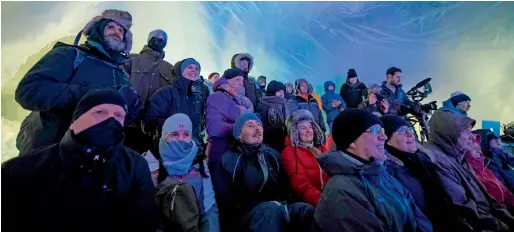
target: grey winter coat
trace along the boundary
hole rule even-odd
[[[159,89],[172,83],[173,83],[174,79],[172,75],[173,65],[163,60],[165,54],[153,50],[146,45],[139,54],[132,54],[130,61],[123,64],[121,68],[130,75],[129,79],[132,86],[137,92],[142,104],[142,109],[145,109],[151,96]]]
[[[324,171],[330,176],[314,215],[314,226],[312,231],[318,231],[333,232],[338,231],[383,232],[432,231],[432,225],[415,204],[412,195],[398,181],[388,174],[384,166],[377,161],[369,164],[364,164],[347,154],[339,151],[322,155],[318,160]]]
[[[435,158],[436,171],[440,178],[444,189],[454,206],[462,217],[477,231],[487,230],[492,231],[514,231],[514,218],[509,213],[506,208],[491,198],[475,176],[474,172],[464,159],[464,152],[457,148],[457,141],[461,132],[466,129],[470,124],[474,124],[474,120],[462,115],[445,111],[438,110],[433,115],[431,119],[431,127],[430,140],[425,146],[432,154]]]

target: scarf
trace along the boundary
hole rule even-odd
[[[183,175],[187,174],[191,167],[198,151],[197,145],[193,142],[175,141],[167,142],[163,140],[159,140],[159,151],[161,155],[163,161],[163,165],[166,169],[168,175]]]
[[[235,103],[242,107],[242,114],[247,113],[252,113],[254,112],[254,108],[252,102],[245,96],[245,92],[244,88],[237,90],[234,89],[227,84],[222,84],[217,88],[223,91],[230,97],[234,100]]]

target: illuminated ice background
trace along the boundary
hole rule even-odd
[[[195,57],[202,65],[202,75],[206,76],[213,71],[221,72],[229,67],[232,54],[240,52],[249,52],[254,56],[255,64],[251,76],[266,75],[268,80],[292,81],[301,77],[308,79],[314,86],[319,95],[323,94],[322,86],[325,81],[332,80],[339,86],[345,81],[346,73],[349,68],[355,68],[361,81],[367,84],[380,83],[385,79],[385,70],[392,65],[403,69],[403,83],[406,89],[427,77],[432,77],[433,93],[428,100],[446,101],[452,91],[463,91],[473,99],[470,116],[478,120],[496,120],[506,123],[514,120],[514,2],[508,2],[1,2],[2,91],[2,159],[18,155],[14,144],[20,123],[26,114],[13,100],[12,94],[19,79],[36,60],[57,40],[70,40],[92,18],[106,9],[115,8],[129,11],[133,17],[133,32],[134,36],[133,53],[138,53],[146,42],[148,32],[160,28],[168,32],[169,40],[166,49],[166,60],[173,63],[187,57]]]

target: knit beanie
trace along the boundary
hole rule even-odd
[[[167,33],[161,29],[158,29],[150,32],[148,38],[147,37],[147,42],[148,44],[150,40],[154,37],[160,34],[161,35],[163,35],[165,41],[169,40],[168,39]]]
[[[347,73],[347,79],[355,77],[357,77],[357,74],[355,69],[349,69]]]
[[[262,80],[260,79],[266,80],[266,77],[261,75],[261,76],[258,77],[257,80],[258,81]]]
[[[471,101],[470,97],[462,92],[461,91],[457,91],[453,93],[452,92],[450,100],[455,107],[456,106],[460,103],[466,101]]]
[[[340,113],[335,119],[333,123],[332,133],[333,139],[337,146],[341,150],[346,150],[349,146],[352,143],[362,134],[372,126],[377,124],[383,126],[382,121],[368,110],[354,109],[349,108]]]
[[[272,80],[274,81],[269,82],[266,89],[266,96],[275,96],[276,92],[283,90],[285,94],[286,88],[286,86],[282,83],[278,81]]]
[[[387,136],[389,140],[394,132],[395,132],[400,128],[404,126],[411,127],[407,120],[403,117],[391,115],[385,115],[380,118],[382,122],[384,127],[385,133]]]
[[[183,60],[181,65],[180,68],[180,76],[182,76],[182,74],[185,68],[191,64],[193,64],[197,65],[197,66],[200,72],[201,68],[200,63],[193,58],[187,58]]]
[[[192,123],[188,115],[181,113],[176,113],[166,119],[162,127],[161,139],[162,138],[166,138],[167,135],[174,131],[179,130],[184,130],[190,133],[191,135],[192,131]]]
[[[251,120],[255,120],[261,123],[262,123],[260,119],[256,114],[252,113],[246,113],[241,115],[236,119],[236,120],[233,127],[233,135],[235,139],[239,139],[241,133],[244,126],[247,121]]]
[[[230,68],[232,69],[227,69],[224,73],[222,77],[223,78],[228,80],[238,76],[243,76],[243,72],[240,70],[236,68]]]
[[[78,103],[73,113],[72,122],[79,118],[82,115],[94,107],[103,104],[110,104],[117,105],[123,108],[128,113],[128,106],[125,97],[119,93],[119,91],[112,89],[100,89],[98,90],[93,90],[84,95],[82,99]]]

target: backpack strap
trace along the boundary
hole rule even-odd
[[[73,48],[76,52],[76,53],[73,64],[73,69],[72,73],[68,78],[67,82],[69,83],[73,77],[74,77],[78,70],[78,68],[85,58],[85,56],[84,52],[80,50],[78,46],[74,45],[69,45],[62,42],[57,42],[52,49],[54,49],[58,47],[63,47],[65,46]]]

